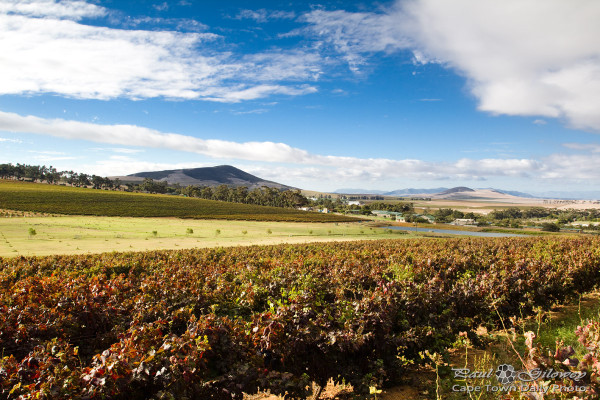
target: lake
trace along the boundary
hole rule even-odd
[[[416,232],[429,232],[451,234],[458,235],[462,235],[482,237],[525,237],[529,235],[524,235],[508,233],[484,232],[479,232],[458,230],[444,229],[422,228],[418,228]],[[413,232],[415,232],[415,227],[389,226],[384,229],[390,229],[403,230]]]

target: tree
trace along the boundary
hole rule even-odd
[[[229,197],[229,187],[226,185],[222,184],[217,187],[213,192],[213,198],[214,200],[227,201]]]
[[[207,186],[206,186],[199,188],[199,197],[203,198],[204,199],[211,199],[213,194],[212,188]]]
[[[77,180],[76,182],[77,186],[87,186],[91,185],[88,174],[82,173],[78,175]]]
[[[57,183],[60,179],[62,177],[63,173],[59,172],[52,166],[50,166],[47,171],[45,175],[45,179],[49,184],[53,184]]]
[[[94,189],[99,189],[104,185],[105,181],[103,177],[95,175],[92,175],[91,178],[92,185]]]

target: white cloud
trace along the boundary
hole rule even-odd
[[[213,42],[223,39],[212,33],[116,29],[82,24],[76,21],[83,17],[101,17],[107,13],[106,9],[81,2],[57,2],[44,0],[31,0],[23,4],[17,2],[1,3],[0,16],[0,94],[25,94],[52,93],[73,98],[96,99],[130,98],[139,99],[161,97],[177,99],[196,99],[223,102],[238,102],[279,94],[294,96],[315,92],[316,88],[304,82],[317,80],[320,74],[319,57],[313,53],[300,50],[288,51],[271,51],[260,54],[240,56],[224,51]],[[191,30],[203,30],[205,25],[188,20],[170,21],[181,28],[181,23]],[[154,19],[150,18],[146,22],[153,23]]]
[[[309,34],[321,41],[319,47],[329,45],[342,55],[352,71],[359,72],[361,67],[367,63],[366,55],[376,52],[390,52],[409,47],[410,41],[406,34],[397,25],[398,21],[395,15],[386,13],[378,13],[360,12],[354,13],[341,10],[329,11],[318,9],[302,16],[300,20],[309,24],[308,29],[302,29],[291,32],[290,35]]]
[[[577,150],[589,151],[595,153],[600,153],[600,144],[595,144],[589,143],[591,144],[575,143],[566,143],[562,146],[572,149]]]
[[[581,179],[600,179],[600,160],[597,156],[586,154],[575,156],[556,154],[542,159],[492,158],[479,160],[464,158],[456,161],[436,162],[411,159],[397,160],[377,158],[362,158],[312,154],[305,150],[292,147],[284,143],[266,142],[236,142],[213,139],[204,139],[173,133],[166,133],[133,125],[104,125],[60,119],[46,119],[33,116],[23,116],[12,113],[0,112],[0,131],[40,134],[75,140],[86,140],[99,143],[166,149],[195,153],[218,159],[227,159],[297,165],[294,175],[298,177],[323,176],[332,181],[344,181],[353,180],[372,181],[407,178],[436,180],[445,179],[481,180],[493,177],[564,179],[574,180]],[[123,163],[134,160],[129,155],[114,155],[110,161]],[[580,150],[595,151],[593,145],[581,145]]]
[[[254,10],[244,9],[239,12],[235,19],[250,19],[254,20],[259,23],[265,23],[271,20],[288,19],[292,19],[296,17],[296,14],[292,11],[285,11],[279,10],[271,11],[264,9]]]
[[[11,143],[22,143],[22,141],[17,139],[1,138],[0,136],[0,142]]]
[[[205,100],[209,100],[217,102],[232,103],[266,97],[274,94],[297,95],[301,95],[314,93],[318,90],[314,86],[304,85],[297,87],[289,87],[285,86],[264,84],[248,88],[243,87],[238,89],[230,88],[211,88],[204,91],[203,94]]]
[[[561,0],[458,0],[454,1],[438,0],[397,0],[393,6],[377,13],[314,10],[302,18],[309,24],[302,32],[311,35],[342,54],[352,70],[358,71],[373,52],[412,50],[416,63],[440,63],[466,77],[471,91],[478,99],[480,110],[498,114],[540,116],[565,119],[570,126],[581,129],[600,130],[600,43],[600,2],[593,0],[582,0],[575,3]]]
[[[196,168],[214,166],[213,164],[199,163],[173,163],[175,164],[145,161],[129,158],[125,159],[116,159],[112,157],[107,160],[102,160],[92,164],[88,163],[82,164],[78,171],[83,173],[94,174],[101,176],[122,176],[140,172],[192,168]]]
[[[597,182],[600,178],[600,158],[595,154],[572,155],[560,154],[555,154],[545,158],[546,167],[542,173],[540,178],[549,179],[554,179],[560,182],[587,181]]]
[[[152,7],[158,11],[164,11],[168,10],[169,6],[167,2],[164,2],[160,4],[156,4],[152,6]]]
[[[163,26],[163,30],[168,30],[164,28],[164,26],[174,27],[178,31],[200,32],[205,31],[209,28],[207,25],[195,20],[186,18],[171,18],[153,17],[143,16],[145,17],[130,18],[126,19],[122,24],[128,27],[137,27],[145,25],[149,25],[154,26],[159,25]]]
[[[54,151],[48,151],[50,150],[42,151],[37,151],[31,150],[27,152],[34,154],[33,159],[37,162],[43,163],[50,162],[59,161],[74,160],[80,158],[78,157],[66,155],[66,152]]]
[[[135,154],[144,152],[145,150],[141,149],[123,148],[111,148],[93,147],[95,148],[90,148],[89,150],[97,152],[98,151],[109,151],[122,154]]]
[[[52,156],[59,155],[64,155],[67,153],[56,151],[37,151],[31,150],[28,152],[32,153],[44,155],[54,155]]]
[[[58,156],[44,155],[40,155],[38,156],[34,156],[33,158],[38,162],[42,162],[42,163],[59,161],[74,160],[78,159],[78,157],[70,156]]]
[[[300,161],[307,157],[308,153],[302,150],[293,148],[283,143],[263,142],[251,142],[241,143],[210,139],[208,140],[172,133],[163,133],[152,129],[131,125],[105,125],[61,119],[46,119],[33,116],[23,116],[13,113],[0,112],[0,130],[15,132],[43,134],[67,139],[86,140],[94,142],[121,145],[131,145],[155,148],[178,150],[202,154],[217,158],[230,158],[271,161],[273,162]]]
[[[322,69],[324,62],[318,53],[311,51],[302,50],[280,51],[281,50],[247,55],[241,59],[246,69],[239,71],[239,76],[249,80],[270,81],[317,81],[323,73]]]
[[[43,17],[62,18],[75,20],[79,20],[83,18],[95,18],[104,16],[108,13],[105,8],[88,3],[84,1],[63,1],[59,2],[55,0],[3,0],[0,4],[0,13],[22,15],[34,17]]]
[[[139,149],[121,148],[112,148],[111,150],[114,152],[118,153],[129,154],[134,154],[144,152],[144,150],[143,149]]]
[[[232,114],[237,115],[257,114],[262,114],[268,112],[268,109],[253,109],[251,110],[244,110],[232,111]]]

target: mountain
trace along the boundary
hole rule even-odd
[[[171,184],[179,184],[183,186],[193,185],[208,186],[216,186],[224,184],[230,186],[245,186],[251,189],[258,188],[265,186],[280,189],[293,189],[293,187],[266,180],[229,165],[221,165],[221,166],[187,169],[141,172],[125,176],[111,177],[111,179],[118,178],[125,183],[140,183],[146,178],[150,178],[157,181],[165,181]]]
[[[373,194],[377,195],[386,194],[386,192],[381,190],[356,189],[338,189],[333,192],[333,193],[340,194]]]
[[[475,192],[475,190],[467,187],[453,187],[455,188],[448,189],[442,192],[436,194],[439,196],[444,196],[453,194],[458,193],[471,192]]]

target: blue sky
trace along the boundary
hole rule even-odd
[[[471,0],[325,1],[312,3],[281,1],[106,1],[0,0],[0,162],[54,165],[59,169],[107,175],[122,175],[141,171],[231,164],[261,177],[301,188],[328,191],[347,187],[388,190],[410,187],[490,187],[535,192],[554,190],[600,190],[600,25],[600,2],[583,0],[575,7],[561,0]]]

